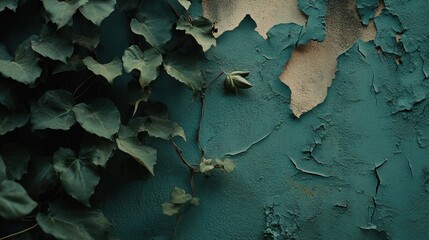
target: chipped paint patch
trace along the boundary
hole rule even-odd
[[[268,1],[260,0],[215,0],[217,1],[209,0],[203,0],[202,3],[204,15],[205,16],[215,22],[218,29],[217,36],[221,35],[223,32],[231,30],[237,27],[238,25],[247,14],[250,14],[257,24],[256,30],[264,37],[266,37],[266,33],[271,27],[280,23],[290,23],[305,24],[306,18],[299,10],[297,6],[297,0],[286,0],[278,1],[272,0]]]
[[[337,57],[351,47],[354,42],[358,39],[371,40],[375,38],[376,30],[372,21],[367,26],[363,26],[360,21],[354,0],[341,1],[335,0],[330,0],[328,6],[328,12],[326,18],[327,32],[325,41],[321,42],[312,41],[303,46],[297,47],[288,63],[285,66],[284,71],[280,76],[281,81],[288,85],[291,90],[291,108],[295,116],[299,117],[304,113],[309,111],[324,101],[327,94],[327,90],[330,86],[335,76],[337,61]]]

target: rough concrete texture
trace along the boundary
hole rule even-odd
[[[177,239],[427,239],[427,228],[429,224],[429,165],[428,161],[429,131],[429,110],[427,97],[429,93],[429,9],[425,0],[385,0],[383,12],[373,20],[377,28],[377,34],[374,41],[362,41],[358,31],[344,30],[335,41],[344,44],[337,60],[335,78],[324,102],[297,119],[289,108],[292,92],[278,78],[298,45],[305,45],[312,39],[322,41],[326,33],[323,26],[326,13],[334,6],[337,12],[333,16],[341,17],[338,24],[360,29],[357,18],[348,23],[348,9],[339,1],[331,1],[345,7],[336,7],[331,4],[318,8],[313,4],[324,4],[320,1],[300,0],[300,7],[310,17],[306,26],[291,23],[277,25],[270,29],[265,40],[255,29],[257,25],[251,16],[246,16],[235,30],[225,32],[218,38],[217,46],[207,51],[207,79],[213,79],[222,71],[251,70],[249,81],[255,86],[236,95],[227,95],[222,91],[222,81],[215,82],[207,92],[201,140],[207,156],[212,158],[228,156],[236,162],[236,170],[228,175],[218,172],[196,178],[196,195],[201,198],[201,205],[190,209],[183,215],[177,228]],[[97,191],[96,201],[114,224],[113,233],[124,239],[171,239],[175,222],[174,217],[163,216],[160,205],[168,200],[170,190],[177,186],[189,190],[187,169],[183,167],[169,143],[153,140],[149,143],[158,148],[159,158],[155,170],[156,176],[142,180],[143,173],[131,162],[120,157],[112,159]],[[164,101],[170,108],[170,117],[184,127],[188,141],[178,142],[187,158],[198,165],[199,149],[194,140],[201,106],[182,85],[165,76],[154,83],[154,100]],[[361,23],[369,23],[374,15],[377,4],[361,0],[358,11]],[[196,14],[202,14],[202,6],[194,0],[192,11]],[[326,55],[315,56],[316,61],[335,63],[334,59],[326,60]],[[327,15],[327,41],[330,36],[329,19]],[[308,67],[305,74],[314,74],[314,67]],[[118,21],[113,16],[108,21]],[[310,18],[314,25],[309,27]]]

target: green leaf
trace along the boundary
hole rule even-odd
[[[5,8],[7,8],[13,11],[17,11],[16,10],[18,6],[19,0],[1,0],[0,3],[0,13],[2,10],[3,12]]]
[[[166,59],[164,61],[164,67],[167,73],[174,78],[183,83],[187,85],[191,90],[196,91],[201,90],[204,83],[203,72],[195,58],[190,55],[189,53],[177,51],[167,55]]]
[[[216,46],[216,40],[214,37],[212,32],[213,28],[213,23],[209,20],[207,18],[201,17],[190,21],[186,16],[182,16],[178,19],[176,30],[184,30],[186,34],[191,35],[197,42],[197,43],[201,45],[204,52],[208,50],[211,46]]]
[[[1,155],[0,156],[0,182],[2,182],[2,181],[7,179],[6,167],[3,159]]]
[[[23,93],[22,88],[21,90],[20,85],[18,82],[3,78],[0,77],[0,104],[4,105],[6,107],[10,110],[15,109],[17,108],[19,103],[20,97],[19,95]]]
[[[0,73],[6,77],[9,77],[19,82],[23,83],[27,85],[33,85],[38,77],[41,75],[42,70],[38,64],[38,57],[36,53],[31,49],[30,38],[25,41],[17,47],[13,60],[7,51],[5,46],[0,44]]]
[[[47,215],[40,213],[36,217],[37,222],[45,233],[49,234],[60,240],[85,240],[106,239],[108,231],[112,224],[108,221],[100,210],[90,209],[70,201],[58,200],[49,204],[49,210]]]
[[[103,76],[105,78],[110,82],[108,83],[112,83],[115,78],[121,75],[122,75],[122,64],[121,60],[117,58],[113,59],[110,63],[105,64],[101,64],[99,63],[91,57],[87,57],[82,60],[89,70],[93,72],[94,74]]]
[[[160,14],[150,14],[146,13],[141,19],[132,19],[131,24],[130,22],[131,29],[135,34],[142,35],[145,39],[151,46],[155,48],[159,48],[165,45],[171,38],[171,33],[172,23],[170,19]]]
[[[44,129],[55,129],[68,130],[76,122],[73,110],[74,105],[74,101],[72,95],[68,91],[62,90],[51,90],[45,92],[37,102],[31,106],[31,116],[32,128],[33,130]]]
[[[76,156],[74,152],[71,149],[61,148],[55,152],[53,156],[53,165],[56,172],[59,173],[61,183],[67,193],[75,199],[79,201],[87,206],[90,206],[90,200],[91,196],[94,192],[95,188],[99,182],[100,178],[97,170],[94,166],[91,158],[81,158]]]
[[[67,63],[62,63],[56,66],[52,73],[52,74],[56,74],[64,72],[75,71],[80,71],[86,68],[82,61],[78,55],[73,55],[69,60],[68,58]]]
[[[31,41],[31,45],[33,50],[43,56],[49,58],[53,60],[58,60],[67,63],[67,58],[71,57],[74,49],[72,43],[71,34],[64,30],[60,30],[57,32],[53,29],[45,26],[42,30],[40,35],[38,39]]]
[[[154,172],[154,166],[156,163],[157,153],[156,149],[150,148],[152,147],[142,145],[140,141],[139,141],[137,137],[131,137],[127,138],[120,138],[116,139],[117,144],[119,149],[120,150],[130,155],[139,163],[143,166],[153,175],[155,175]]]
[[[129,104],[133,105],[134,107],[133,117],[136,112],[140,103],[143,101],[146,102],[149,98],[151,94],[151,90],[149,86],[144,88],[141,88],[139,81],[136,79],[132,79],[134,80],[129,81],[127,85],[128,94],[128,98]]]
[[[212,159],[207,159],[203,158],[199,165],[200,169],[201,174],[202,173],[206,173],[213,169],[214,169],[214,165],[212,163]]]
[[[76,11],[78,9],[85,4],[88,3],[88,0],[69,0],[65,1],[51,0],[43,0],[43,4],[45,9],[46,9],[46,13],[48,17],[52,22],[57,24],[58,29],[64,26],[69,22]]]
[[[137,8],[139,4],[139,0],[116,0],[116,7],[122,12],[131,10]]]
[[[17,128],[24,126],[27,122],[29,118],[29,114],[24,107],[21,107],[17,109],[12,112],[6,110],[2,107],[0,107],[0,135],[4,135],[8,132],[12,131]]]
[[[186,10],[190,10],[189,9],[191,5],[191,2],[188,0],[178,0],[178,1]]]
[[[222,166],[224,170],[228,173],[232,172],[235,168],[235,164],[234,163],[231,159],[227,159],[223,160],[224,161],[218,159],[217,161],[216,159],[216,163],[221,166]]]
[[[170,216],[172,216],[176,214],[180,211],[181,205],[182,204],[175,204],[168,202],[166,202],[162,204],[163,214]]]
[[[87,131],[101,137],[112,139],[114,135],[118,132],[120,125],[120,114],[117,108],[111,100],[102,98],[97,99],[89,105],[82,103],[79,104],[74,107],[74,110],[77,122]]]
[[[98,26],[100,25],[103,20],[107,17],[114,11],[114,7],[116,3],[116,0],[89,0],[89,2],[81,7],[79,10],[85,17]]]
[[[30,155],[25,146],[16,144],[5,144],[2,148],[2,155],[7,172],[8,179],[13,180],[20,180],[23,174],[27,173],[27,164],[30,159]]]
[[[96,50],[95,49],[98,45],[100,41],[100,35],[99,31],[95,29],[90,29],[92,30],[88,33],[83,35],[73,35],[72,41],[73,43],[88,49],[92,51]]]
[[[151,81],[155,80],[159,74],[159,67],[162,63],[162,56],[156,49],[151,49],[147,50],[143,53],[138,46],[134,45],[126,49],[122,58],[124,69],[127,73],[137,69],[140,73],[139,77],[139,81],[141,88],[143,88],[149,85]]]
[[[108,161],[113,154],[116,147],[114,143],[103,138],[101,138],[91,135],[83,139],[80,150],[79,158],[86,161],[90,161],[92,165],[98,166],[105,167]]]
[[[132,118],[127,125],[133,128],[138,129],[138,132],[143,132],[143,131],[147,132],[150,136],[159,138],[169,140],[177,136],[178,136],[186,140],[186,137],[183,128],[179,126],[176,122],[171,121],[167,119],[164,119],[151,116],[153,117],[146,117]]]
[[[170,202],[176,204],[182,204],[187,202],[191,200],[192,198],[192,196],[191,195],[186,193],[185,190],[184,190],[180,188],[176,187],[172,190],[171,195]]]
[[[28,168],[28,173],[23,179],[23,183],[29,193],[33,196],[37,196],[40,194],[47,192],[51,190],[59,183],[58,179],[57,174],[54,169],[52,163],[52,159],[47,157],[33,157],[33,155]]]
[[[37,205],[37,203],[32,200],[28,195],[24,188],[18,183],[13,181],[5,180],[0,183],[0,216],[6,220],[19,218],[24,216],[32,212]]]

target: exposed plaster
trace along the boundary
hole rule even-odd
[[[204,16],[215,22],[218,30],[216,36],[220,36],[223,32],[235,29],[247,14],[250,14],[257,24],[256,30],[265,38],[268,30],[275,25],[282,23],[292,23],[305,24],[306,18],[299,10],[297,6],[298,5],[297,0],[284,0],[280,1],[272,0],[215,0],[217,1],[209,0],[203,0],[202,3]]]
[[[375,39],[376,31],[373,21],[366,26],[361,24],[355,4],[354,0],[341,1],[337,0],[328,0],[328,10],[326,18],[326,39],[322,42],[312,41],[303,46],[299,46],[292,54],[291,58],[285,66],[284,71],[280,76],[281,81],[288,85],[291,90],[291,108],[295,116],[299,117],[304,113],[309,111],[319,104],[323,102],[327,94],[327,90],[330,86],[335,76],[337,61],[337,57],[343,53],[353,45],[358,38],[367,41]]]

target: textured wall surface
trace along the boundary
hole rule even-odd
[[[324,1],[298,0],[298,6],[307,17],[305,22],[279,24],[269,29],[266,40],[256,29],[260,16],[247,15],[234,30],[223,32],[218,38],[217,46],[207,52],[207,57],[217,63],[208,66],[207,79],[214,79],[221,71],[250,70],[250,80],[254,87],[235,96],[223,93],[221,81],[216,82],[206,94],[206,109],[202,131],[202,144],[208,158],[228,156],[236,162],[236,171],[227,175],[220,172],[196,178],[196,195],[201,198],[201,205],[190,209],[182,216],[177,229],[177,239],[301,239],[429,239],[426,232],[429,225],[429,100],[429,9],[425,0],[386,0],[380,4],[375,0],[340,1],[336,0]],[[155,239],[172,239],[175,218],[163,215],[160,205],[168,200],[171,189],[176,186],[188,189],[187,170],[180,162],[170,145],[164,142],[152,140],[151,144],[158,148],[159,158],[154,177],[142,178],[145,172],[121,156],[109,162],[108,170],[97,190],[97,203],[114,223],[113,233],[126,240]],[[200,101],[192,101],[191,93],[178,83],[166,77],[155,82],[153,93],[155,100],[161,100],[169,106],[170,117],[178,122],[185,130],[189,140],[179,142],[187,158],[198,164],[199,149],[194,140],[199,117]],[[123,28],[120,15],[114,13],[103,25],[106,32],[112,32],[102,42],[108,54],[121,55],[127,42],[111,30]],[[293,103],[300,104],[307,99],[318,99],[298,114],[291,104],[291,95]],[[191,9],[195,15],[202,15],[203,5],[195,0]],[[246,12],[245,9],[234,8],[223,11]]]

